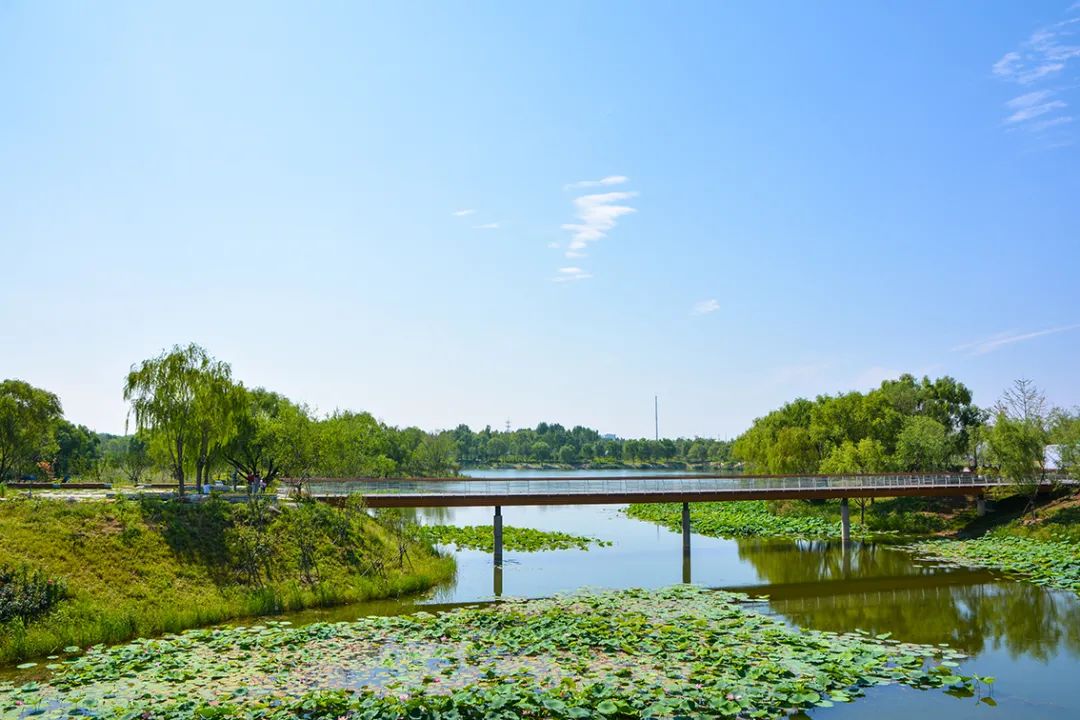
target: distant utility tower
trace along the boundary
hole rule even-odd
[[[510,419],[508,418],[505,422],[505,430],[508,434],[510,431]]]
[[[655,440],[659,440],[658,425],[658,396],[654,395],[654,422]]]

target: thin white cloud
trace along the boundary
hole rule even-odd
[[[473,226],[473,229],[482,230],[495,230],[500,228],[500,222],[491,222],[489,223],[481,224]]]
[[[1060,132],[1046,133],[1048,141],[1061,145],[1062,131],[1069,121],[1063,113],[1070,104],[1063,95],[1077,86],[1072,77],[1074,65],[1080,64],[1080,17],[1071,17],[1033,31],[1017,48],[1005,53],[991,68],[993,75],[1002,80],[1028,88],[1042,86],[1042,89],[1030,90],[1006,102],[1009,113],[1003,123],[1011,130],[1019,128],[1032,133],[1042,133],[1056,127]],[[1068,12],[1072,13],[1078,7],[1073,5]]]
[[[636,212],[635,208],[617,203],[636,197],[637,192],[610,192],[606,193],[585,195],[575,199],[576,215],[580,222],[561,225],[563,229],[571,232],[571,238],[567,246],[566,256],[571,258],[584,256],[589,244],[605,237],[614,228],[619,217]]]
[[[1040,122],[1034,124],[1033,129],[1039,131],[1073,122],[1074,118],[1071,116],[1059,116]]]
[[[548,242],[547,247],[551,249],[557,249],[561,247],[560,243],[555,241],[552,241]]]
[[[995,351],[1005,346],[1046,336],[1074,330],[1080,328],[1080,323],[1028,332],[1007,331],[978,341],[963,344],[953,348],[953,352],[966,352],[972,356],[984,355]]]
[[[452,211],[452,215],[458,217],[463,217],[471,215],[477,211],[474,209],[461,209],[453,212]]]
[[[1029,92],[1014,98],[1006,102],[1006,106],[1012,109],[1020,109],[1030,107],[1039,104],[1053,94],[1050,90],[1041,90]]]
[[[629,178],[625,176],[617,175],[603,177],[599,180],[584,180],[568,184],[564,186],[564,190],[580,189],[596,187],[609,186],[627,183]]]
[[[1047,102],[1022,108],[1016,111],[1005,120],[1005,124],[1013,124],[1033,119],[1054,111],[1068,106],[1066,102],[1058,100],[1053,101]]]
[[[558,269],[558,273],[552,280],[556,282],[565,282],[589,279],[593,276],[582,268],[574,266],[563,267]]]
[[[720,303],[715,299],[707,299],[695,303],[691,312],[694,315],[705,315],[716,311],[720,309]]]

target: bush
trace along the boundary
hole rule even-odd
[[[25,566],[15,569],[8,566],[0,566],[0,624],[15,619],[27,621],[47,613],[57,603],[68,596],[63,583],[48,577],[40,571],[31,571]]]

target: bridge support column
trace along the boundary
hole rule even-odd
[[[850,514],[848,498],[841,498],[841,514],[842,536],[842,544],[846,546],[846,545],[850,544]]]
[[[690,552],[690,525],[691,527],[690,518],[689,503],[685,501],[682,505],[682,515],[681,519],[682,533],[682,544],[684,556],[688,556]]]
[[[976,499],[976,505],[977,515],[981,517],[985,515],[987,510],[986,507],[986,500],[984,495],[979,495]]]
[[[493,565],[493,593],[496,598],[502,597],[503,589],[503,569],[501,565]]]
[[[503,563],[503,531],[501,506],[495,506],[493,522],[494,542],[494,564],[501,567]]]

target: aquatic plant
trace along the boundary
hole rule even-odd
[[[694,503],[690,506],[692,530],[697,534],[720,537],[772,536],[816,537],[839,536],[840,532],[839,524],[816,515],[775,514],[765,501],[738,501],[734,502]],[[662,503],[658,504],[637,504],[629,506],[626,512],[629,517],[657,523],[673,530],[681,529],[681,505],[677,503]]]
[[[872,686],[898,683],[917,688],[948,688],[960,694],[989,679],[957,674],[959,653],[940,647],[902,643],[888,637],[800,630],[750,608],[746,596],[682,586],[661,590],[587,593],[431,614],[364,618],[355,622],[291,627],[284,623],[201,630],[95,650],[57,665],[51,681],[0,686],[0,710],[10,716],[54,719],[89,712],[98,716],[186,719],[223,717],[320,719],[348,717],[497,718],[784,717],[792,711],[852,701]]]
[[[611,546],[611,542],[585,536],[579,536],[557,531],[547,531],[507,526],[503,528],[503,546],[505,550],[525,552],[572,549],[587,550],[590,545]],[[457,549],[468,549],[492,552],[494,548],[494,535],[492,526],[467,526],[430,525],[416,527],[416,533],[421,540],[442,545],[455,545]]]
[[[1001,533],[996,533],[975,539],[965,540],[934,540],[903,546],[925,558],[941,562],[994,569],[1039,585],[1074,591],[1080,594],[1080,544],[1036,539]]]

